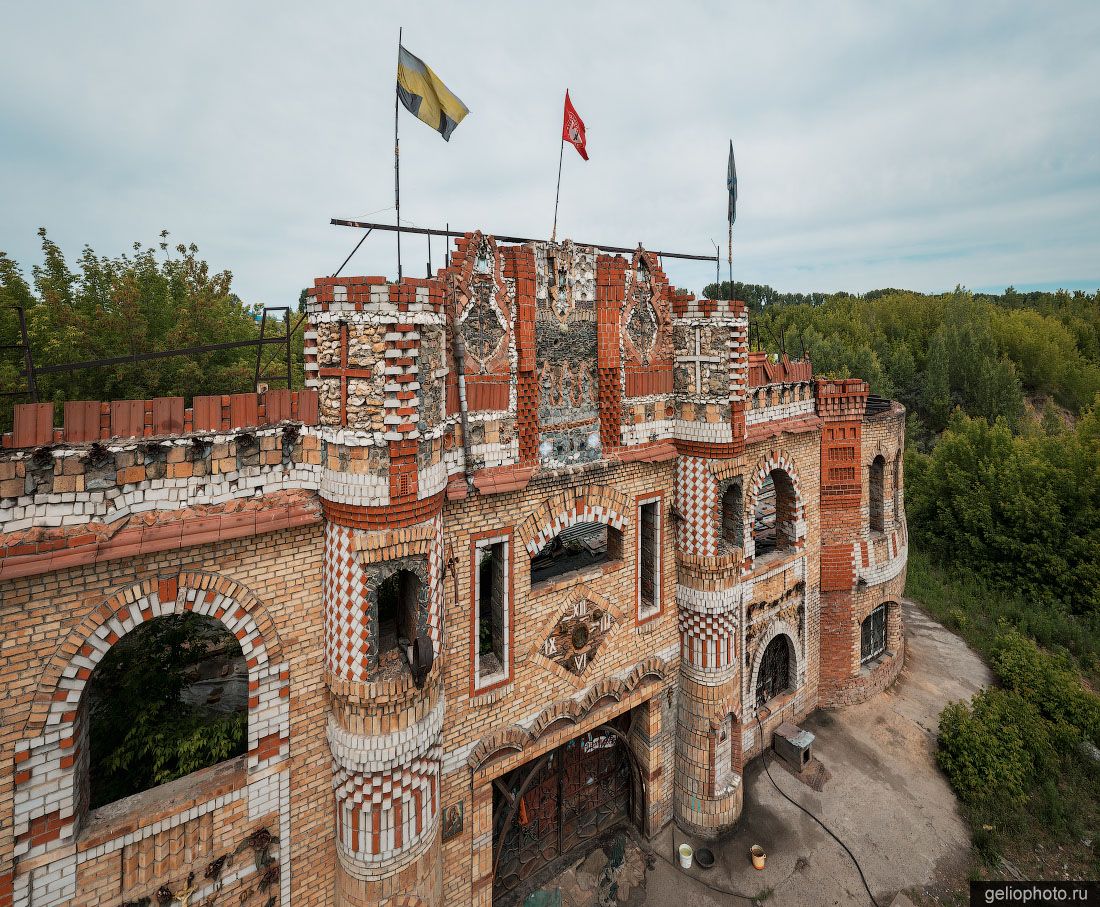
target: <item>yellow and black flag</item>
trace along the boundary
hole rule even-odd
[[[448,141],[452,132],[468,113],[468,109],[460,99],[452,93],[433,71],[421,60],[401,46],[399,50],[399,59],[397,77],[397,94],[408,111],[437,131]]]

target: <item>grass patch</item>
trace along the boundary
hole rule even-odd
[[[937,620],[960,635],[987,661],[991,659],[998,637],[1013,629],[1033,639],[1046,650],[1067,653],[1092,689],[1100,689],[1100,634],[1066,610],[1053,609],[1049,602],[1037,603],[1024,595],[1008,592],[967,571],[949,568],[933,563],[925,553],[912,544],[909,553],[906,595],[916,600]]]

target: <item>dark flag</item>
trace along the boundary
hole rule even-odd
[[[734,223],[736,218],[737,186],[737,179],[732,139],[730,142],[727,178],[727,184],[729,197],[728,204],[728,220],[731,227]]]

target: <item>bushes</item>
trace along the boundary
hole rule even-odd
[[[992,801],[1000,800],[1011,806],[1023,806],[1028,791],[1042,771],[1051,765],[1053,752],[1047,727],[1037,709],[1018,693],[1004,690],[985,690],[975,696],[969,705],[958,702],[949,704],[940,716],[940,746],[936,757],[961,799],[973,806],[990,805]]]
[[[915,541],[938,562],[962,566],[983,576],[993,585],[1027,595],[1037,609],[1050,612],[1066,610],[1082,621],[1083,628],[1094,634],[1100,622],[1100,446],[1090,439],[1094,417],[1088,413],[1076,431],[1055,435],[1014,436],[1005,423],[969,418],[957,411],[930,455],[909,451],[906,461],[906,505]]]
[[[1086,690],[1068,657],[1042,650],[1031,640],[1014,631],[997,639],[991,663],[998,677],[1007,689],[1025,697],[1055,730],[1060,742],[1071,744],[1082,738],[1100,745],[1100,697]]]
[[[1025,849],[1032,848],[1037,837],[1049,838],[1055,845],[1077,847],[1100,812],[1100,766],[1082,754],[1083,741],[1096,742],[1100,733],[1100,698],[1084,687],[1068,656],[1043,650],[1034,641],[1013,630],[997,636],[990,647],[992,666],[1003,688],[983,690],[966,703],[951,703],[940,716],[937,760],[968,811],[975,832],[974,843],[982,857],[991,865],[997,863],[999,846],[1005,844]],[[1088,840],[1079,859],[1088,864]]]

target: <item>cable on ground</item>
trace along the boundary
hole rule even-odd
[[[821,828],[841,846],[851,859],[857,870],[869,897],[874,907],[881,907],[872,892],[859,862],[851,850],[824,822],[780,788],[771,775],[766,756],[767,752],[764,743],[764,734],[761,721],[758,714],[756,718],[760,733],[761,745],[761,756],[767,776],[777,791],[786,799],[815,821]]]

